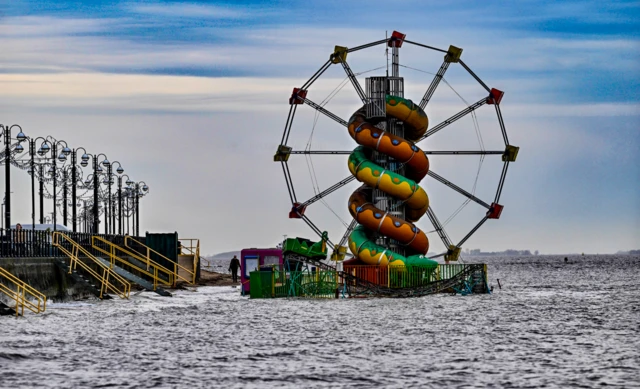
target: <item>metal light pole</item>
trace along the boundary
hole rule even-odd
[[[5,197],[4,220],[6,228],[10,230],[11,224],[11,187],[10,176],[11,154],[11,129],[15,127],[19,128],[19,132],[16,138],[18,144],[16,147],[16,151],[20,152],[24,148],[19,144],[28,138],[26,136],[22,131],[21,127],[18,125],[5,126],[0,124],[0,130],[3,136],[4,134],[5,150]]]
[[[47,140],[41,137],[37,137],[29,140],[30,167],[29,171],[31,175],[31,179],[32,225],[32,230],[35,230],[35,184],[35,180],[36,170],[35,165],[36,143],[39,139],[43,141],[40,146],[37,152],[39,156],[44,156],[49,151],[50,147]],[[43,174],[42,166],[40,166],[40,175],[39,180],[40,186],[40,190],[42,193],[42,172]],[[43,220],[42,211],[42,196],[40,196],[40,204],[41,210],[40,222],[42,225]]]
[[[141,181],[135,184],[135,219],[136,231],[135,229],[136,236],[139,236],[139,232],[140,230],[139,226],[140,208],[140,198],[148,193],[149,188],[144,181]]]
[[[130,178],[126,173],[122,175],[118,176],[118,206],[119,224],[119,228],[118,232],[121,236],[123,234],[124,226],[124,215],[125,213],[123,209],[123,201],[122,194],[123,196],[122,181],[125,176],[127,178],[126,182],[128,187],[130,186],[129,182],[132,182]],[[128,217],[127,220],[128,222]]]
[[[103,169],[99,165],[98,161],[98,157],[102,156],[106,157],[102,163],[104,165],[105,160],[108,164],[107,156],[103,154],[98,154],[93,156],[93,161],[94,175],[93,179],[94,185],[94,192],[93,215],[93,233],[98,234],[99,232],[99,206],[98,193],[100,186],[100,182],[98,174],[102,173]]]
[[[112,191],[111,186],[113,182],[113,167],[116,163],[118,166],[116,172],[118,175],[118,177],[124,173],[124,170],[119,161],[111,161],[108,166],[108,175],[107,173],[108,179],[107,183],[108,185],[108,201],[109,205],[110,227],[110,233],[115,235],[116,231],[115,225],[116,215],[114,211],[114,205],[112,201]]]
[[[53,231],[57,231],[57,187],[56,189],[57,181],[57,160],[63,163],[66,162],[67,156],[71,153],[71,149],[67,145],[66,141],[62,140],[59,141],[53,140],[52,145],[52,153],[51,157],[52,161],[52,171],[50,170],[52,174],[53,178]],[[64,144],[61,153],[57,156],[57,147],[61,145]]]
[[[78,183],[77,160],[77,152],[81,150],[83,151],[80,164],[83,168],[88,166],[88,162],[90,158],[86,151],[82,146],[73,150],[72,151],[72,165],[71,163],[72,175],[72,231],[76,233],[77,227],[77,217],[76,213],[77,205],[77,189]],[[83,229],[86,233],[86,224]],[[89,181],[87,176],[87,180],[86,184],[88,185]],[[86,220],[86,211],[85,209],[85,222]],[[85,206],[86,208],[86,201]]]

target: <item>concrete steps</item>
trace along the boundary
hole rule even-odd
[[[104,300],[113,298],[110,295],[105,293],[104,293],[101,298],[100,293],[101,287],[98,285],[96,285],[96,280],[87,277],[80,273],[75,270],[69,274],[69,266],[66,261],[60,258],[55,258],[54,263],[73,279],[80,284],[84,286],[93,294],[97,297]]]
[[[153,283],[134,274],[118,266],[114,266],[113,271],[117,274],[149,291],[153,291],[162,296],[171,297],[172,294],[158,286],[154,291],[154,287]],[[95,258],[107,267],[111,266],[110,262],[105,259],[100,257]],[[139,267],[144,268],[144,265]]]

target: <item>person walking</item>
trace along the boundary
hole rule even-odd
[[[238,258],[234,255],[230,262],[229,269],[232,275],[232,279],[235,284],[237,281],[237,274],[238,270],[240,267],[240,262]]]

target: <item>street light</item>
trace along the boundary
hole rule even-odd
[[[66,141],[62,140],[57,140],[49,135],[47,138],[52,144],[51,164],[50,172],[53,178],[53,204],[54,208],[53,213],[53,230],[56,231],[57,229],[57,190],[56,186],[57,182],[57,162],[65,163],[69,154],[71,154],[71,150],[68,146]],[[62,147],[59,155],[56,153],[60,145],[65,145]]]
[[[135,228],[135,236],[139,236],[139,218],[140,208],[139,204],[140,198],[149,193],[149,188],[143,180],[139,182],[135,183],[134,190],[134,196]]]
[[[93,179],[94,187],[93,218],[94,216],[93,225],[93,233],[99,233],[99,212],[98,214],[99,206],[98,194],[100,183],[98,175],[104,171],[98,162],[98,157],[104,156],[104,159],[101,164],[107,166],[110,164],[105,154],[101,154],[93,155],[93,161],[94,175]]]
[[[78,178],[82,179],[82,176],[78,174],[77,169],[77,154],[81,149],[83,153],[80,159],[80,166],[83,168],[88,166],[88,161],[92,158],[83,147],[78,147],[80,148],[73,149],[71,153],[71,162],[72,194],[72,231],[76,233],[77,225],[77,217],[76,212],[77,202],[77,194]],[[88,186],[91,182],[88,175],[85,184]],[[85,221],[87,215],[85,211]],[[86,225],[85,227],[85,233],[86,231]],[[86,201],[85,206],[86,208]]]
[[[115,234],[115,224],[116,216],[113,208],[112,197],[112,193],[111,186],[113,182],[113,176],[116,176],[113,173],[113,166],[117,164],[119,166],[116,170],[118,177],[124,173],[124,170],[119,161],[113,161],[107,164],[107,178],[105,182],[108,186],[108,213],[105,217],[108,221],[110,218],[109,224],[107,228],[107,233]],[[119,195],[119,200],[121,198]],[[121,205],[121,200],[119,202]]]
[[[49,141],[42,137],[38,137],[29,139],[29,144],[30,164],[29,173],[31,177],[32,217],[32,230],[35,230],[35,181],[36,169],[35,165],[36,145],[38,141],[41,141],[37,153],[41,157],[45,157],[50,149]],[[44,220],[43,211],[43,165],[40,163],[40,173],[39,177],[40,193],[40,223],[42,224]]]
[[[5,175],[6,173],[5,182],[5,207],[4,211],[5,215],[5,224],[7,229],[10,229],[11,225],[11,202],[10,193],[11,195],[10,178],[11,152],[11,131],[15,126],[20,130],[15,139],[19,142],[16,147],[16,153],[22,152],[23,148],[20,143],[26,140],[27,136],[22,132],[22,128],[16,124],[7,127],[1,124],[0,125],[0,135],[4,135],[5,149]]]

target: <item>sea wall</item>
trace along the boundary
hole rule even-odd
[[[54,263],[54,258],[44,257],[23,257],[21,258],[0,258],[0,266],[45,295],[50,301],[65,301],[82,299],[94,296],[82,286],[78,284]]]

